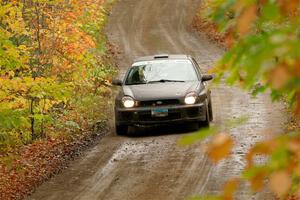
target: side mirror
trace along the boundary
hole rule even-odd
[[[211,75],[205,74],[206,75],[202,75],[202,80],[203,82],[212,80],[214,77],[215,76]]]
[[[118,79],[114,79],[113,81],[112,79],[112,85],[119,86],[120,86],[124,83],[122,81]]]

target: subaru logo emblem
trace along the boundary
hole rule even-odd
[[[161,101],[157,101],[156,104],[158,105],[162,105],[164,103]]]

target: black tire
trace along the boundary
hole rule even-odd
[[[209,120],[212,121],[213,121],[213,113],[211,100],[208,105],[209,115]]]
[[[119,135],[127,135],[128,131],[128,126],[124,125],[116,125],[116,134]]]
[[[200,127],[209,127],[210,125],[210,120],[209,111],[209,107],[207,104],[206,113],[206,119],[204,121],[200,121],[199,124]]]

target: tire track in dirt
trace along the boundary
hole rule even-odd
[[[239,174],[245,163],[243,157],[251,145],[265,137],[262,133],[271,126],[267,131],[280,132],[283,127],[285,117],[284,108],[281,104],[272,104],[267,94],[253,98],[247,93],[237,88],[222,85],[212,88],[214,116],[214,123],[220,125],[228,121],[246,114],[250,117],[249,123],[231,130],[231,134],[235,140],[236,145],[230,158],[216,166],[212,165],[200,149],[199,144],[186,147],[177,147],[177,140],[189,131],[183,127],[157,127],[138,130],[137,134],[143,137],[122,137],[111,135],[105,138],[93,149],[80,159],[74,161],[70,168],[41,186],[29,199],[48,200],[66,200],[70,199],[85,200],[95,199],[124,200],[164,200],[183,199],[196,194],[218,193],[226,180]],[[148,54],[169,53],[178,53],[189,54],[195,57],[204,72],[223,54],[223,50],[213,44],[203,35],[190,31],[189,26],[201,0],[123,0],[116,3],[109,20],[107,27],[107,34],[110,41],[119,46],[122,52],[118,59],[121,77],[134,58]],[[236,199],[273,199],[267,191],[252,195],[244,184]]]

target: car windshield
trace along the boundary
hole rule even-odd
[[[146,61],[134,63],[132,67],[129,72],[125,82],[126,85],[145,84],[155,83],[160,82],[181,82],[194,81],[198,81],[198,77],[194,67],[190,60],[156,60],[152,61]]]

